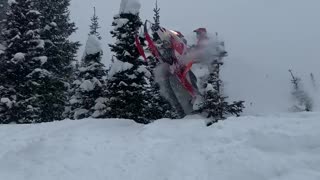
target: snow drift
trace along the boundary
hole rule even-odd
[[[101,120],[66,121],[34,125],[0,125],[0,179],[11,180],[46,180],[69,179],[86,180],[90,179],[99,180],[113,179],[120,180],[210,180],[214,179],[223,180],[300,180],[304,179],[311,180],[320,180],[320,174],[320,131],[320,113],[301,113],[289,115],[276,115],[265,117],[256,117],[252,116],[239,118],[232,118],[209,127],[205,127],[204,121],[197,116],[188,117],[182,121],[161,120],[147,126],[136,124],[132,121],[115,119]]]

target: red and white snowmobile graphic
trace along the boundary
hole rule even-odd
[[[156,33],[160,41],[154,42],[151,36],[148,31],[148,23],[153,24],[148,21],[146,21],[144,25],[144,35],[148,45],[148,47],[154,57],[159,61],[170,65],[170,72],[177,77],[182,85],[193,98],[196,96],[196,89],[195,84],[191,82],[190,76],[187,76],[190,71],[193,64],[193,61],[183,59],[188,51],[188,47],[185,40],[180,32],[175,31],[166,29],[161,26],[158,31],[152,33]],[[143,57],[147,60],[145,53],[137,35],[136,40],[136,45],[142,57]]]

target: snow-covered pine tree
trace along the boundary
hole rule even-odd
[[[306,112],[312,111],[313,107],[313,102],[311,98],[305,90],[303,89],[301,81],[303,81],[302,80],[294,75],[292,70],[289,70],[291,77],[291,82],[293,86],[293,89],[291,93],[292,97],[293,98],[295,102],[292,108],[291,107],[291,111],[297,112],[304,111],[308,111]]]
[[[3,81],[3,77],[1,77],[0,78],[1,82],[2,82],[0,86],[0,124],[6,124],[14,122],[15,119],[18,119],[18,115],[16,111],[16,101],[17,97],[16,94],[17,94],[14,88],[14,87],[6,85]],[[0,69],[1,70],[2,70],[1,66]],[[1,62],[0,65],[2,65]]]
[[[44,30],[41,32],[41,36],[45,41],[45,54],[48,58],[48,62],[46,63],[46,67],[51,70],[57,75],[62,78],[66,81],[72,74],[73,65],[72,64],[75,60],[76,54],[79,46],[79,42],[73,42],[69,40],[70,35],[74,33],[77,29],[74,23],[70,21],[70,13],[69,8],[70,4],[70,0],[58,0],[50,1],[38,0],[34,0],[35,4],[37,8],[43,15],[41,19],[41,25]]]
[[[107,71],[104,64],[101,61],[103,53],[100,42],[98,29],[99,25],[97,18],[92,18],[91,23],[89,36],[86,45],[84,55],[77,72],[78,77],[77,78],[72,85],[73,87],[73,94],[70,101],[71,107],[71,119],[80,119],[90,117],[99,118],[104,116],[106,107],[104,104],[107,101],[104,97],[104,93],[106,85],[106,79]],[[93,17],[97,17],[95,11]]]
[[[116,39],[115,44],[110,44],[111,51],[114,53],[114,62],[110,71],[107,86],[107,96],[108,94],[107,110],[106,114],[112,118],[121,118],[132,119],[139,123],[149,123],[150,121],[147,114],[145,114],[145,108],[152,105],[148,103],[148,91],[151,87],[150,80],[151,73],[147,68],[146,64],[140,57],[140,55],[135,45],[135,37],[139,32],[139,28],[141,27],[142,23],[140,19],[139,14],[136,10],[126,9],[126,3],[122,2],[120,14],[116,15],[112,24],[115,30],[111,31],[112,37]]]
[[[223,96],[222,89],[223,83],[220,77],[220,71],[223,64],[224,64],[222,60],[227,55],[223,48],[218,56],[211,64],[209,68],[210,73],[207,78],[203,84],[204,87],[203,102],[199,104],[199,106],[196,112],[203,113],[207,114],[207,118],[213,119],[207,123],[207,127],[217,122],[226,118],[226,115],[233,115],[240,116],[244,108],[244,101],[236,101],[230,104],[225,100],[229,97]],[[220,43],[223,45],[223,42]]]
[[[14,99],[10,94],[14,95],[15,93],[16,92],[10,93],[9,94],[10,90],[7,86],[7,88],[4,87],[5,83],[4,81],[5,77],[1,77],[4,74],[0,73],[0,98],[3,98],[1,99],[0,100],[0,123],[5,123],[7,116],[8,116],[13,113],[9,112],[9,111],[12,107],[12,100]],[[6,19],[6,9],[8,2],[7,0],[0,0],[0,66],[5,61],[4,56],[5,47],[4,44],[4,40],[3,35],[4,31],[4,22]],[[0,69],[1,70],[2,70],[1,66]],[[10,99],[7,97],[11,97]]]
[[[3,33],[2,31],[4,28],[5,21],[6,17],[6,11],[8,4],[8,0],[0,0],[0,44],[2,44],[3,39],[2,34],[3,36],[2,32]],[[2,48],[0,46],[0,52]]]
[[[77,51],[79,46],[79,42],[74,42],[69,40],[70,35],[75,32],[77,28],[74,23],[70,21],[70,13],[69,8],[70,4],[70,0],[58,0],[50,1],[38,0],[34,0],[35,4],[37,8],[43,15],[41,19],[41,26],[43,30],[41,32],[41,36],[44,41],[45,52],[45,56],[47,56],[47,63],[43,65],[49,71],[60,80],[59,86],[56,86],[59,95],[58,97],[59,101],[56,102],[56,106],[60,108],[65,107],[68,102],[68,90],[71,86],[70,84],[73,80],[73,76],[74,64]],[[57,119],[64,119],[63,113],[59,111],[57,114],[62,114]]]
[[[5,50],[5,45],[1,44],[1,43],[5,43],[3,42],[0,43],[0,60],[0,62],[2,58],[3,58]]]
[[[96,9],[94,6],[94,13],[92,17],[91,18],[90,32],[89,35],[95,35],[98,39],[99,40],[103,39],[102,38],[98,30],[101,28],[99,24],[99,18],[96,14]]]
[[[58,80],[44,67],[47,62],[47,58],[44,54],[44,40],[41,39],[40,34],[41,30],[40,25],[40,21],[41,13],[35,9],[33,2],[29,0],[17,0],[13,1],[10,1],[7,16],[4,33],[4,38],[5,42],[8,46],[5,51],[5,57],[0,63],[1,71],[0,82],[2,82],[2,91],[0,99],[3,107],[4,103],[10,111],[5,113],[5,116],[0,115],[2,123],[9,123],[13,122],[20,123],[31,123],[51,121],[55,120],[57,118],[56,109],[56,104],[57,100],[55,96],[57,91],[60,84]]]

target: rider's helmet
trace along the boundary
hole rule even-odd
[[[203,40],[208,39],[207,31],[206,28],[199,28],[193,31],[196,33],[198,41],[198,43],[202,41]]]

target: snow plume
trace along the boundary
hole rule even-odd
[[[120,13],[119,11],[120,15],[122,13],[127,13],[138,14],[140,10],[141,6],[141,4],[139,0],[122,0],[121,2],[120,9]]]
[[[184,63],[187,63],[191,61],[194,61],[195,63],[204,64],[206,65],[211,63],[213,60],[218,58],[219,57],[223,56],[223,54],[227,53],[225,49],[224,42],[220,40],[217,34],[213,35],[214,34],[208,34],[208,39],[204,40],[199,43],[196,40],[196,38],[187,41],[192,45],[197,44],[197,48],[191,48],[191,49],[188,54],[183,57]]]
[[[170,99],[170,95],[167,93],[169,93],[167,89],[168,88],[166,82],[168,80],[169,76],[172,76],[168,70],[170,65],[163,63],[159,65],[154,69],[155,82],[156,81],[158,83],[160,88],[160,92],[166,99]]]
[[[209,38],[198,43],[195,37],[193,41],[188,39],[189,44],[191,47],[186,55],[179,58],[181,63],[187,64],[191,61],[195,62],[192,70],[195,74],[198,80],[197,86],[201,88],[200,83],[202,78],[206,77],[209,73],[208,67],[213,61],[226,54],[225,48],[223,42],[219,40],[217,35],[209,35]],[[171,67],[167,63],[162,63],[154,69],[155,81],[159,84],[160,88],[160,93],[168,100],[172,99],[170,94],[173,93],[167,88],[171,86],[169,81],[173,76]]]

